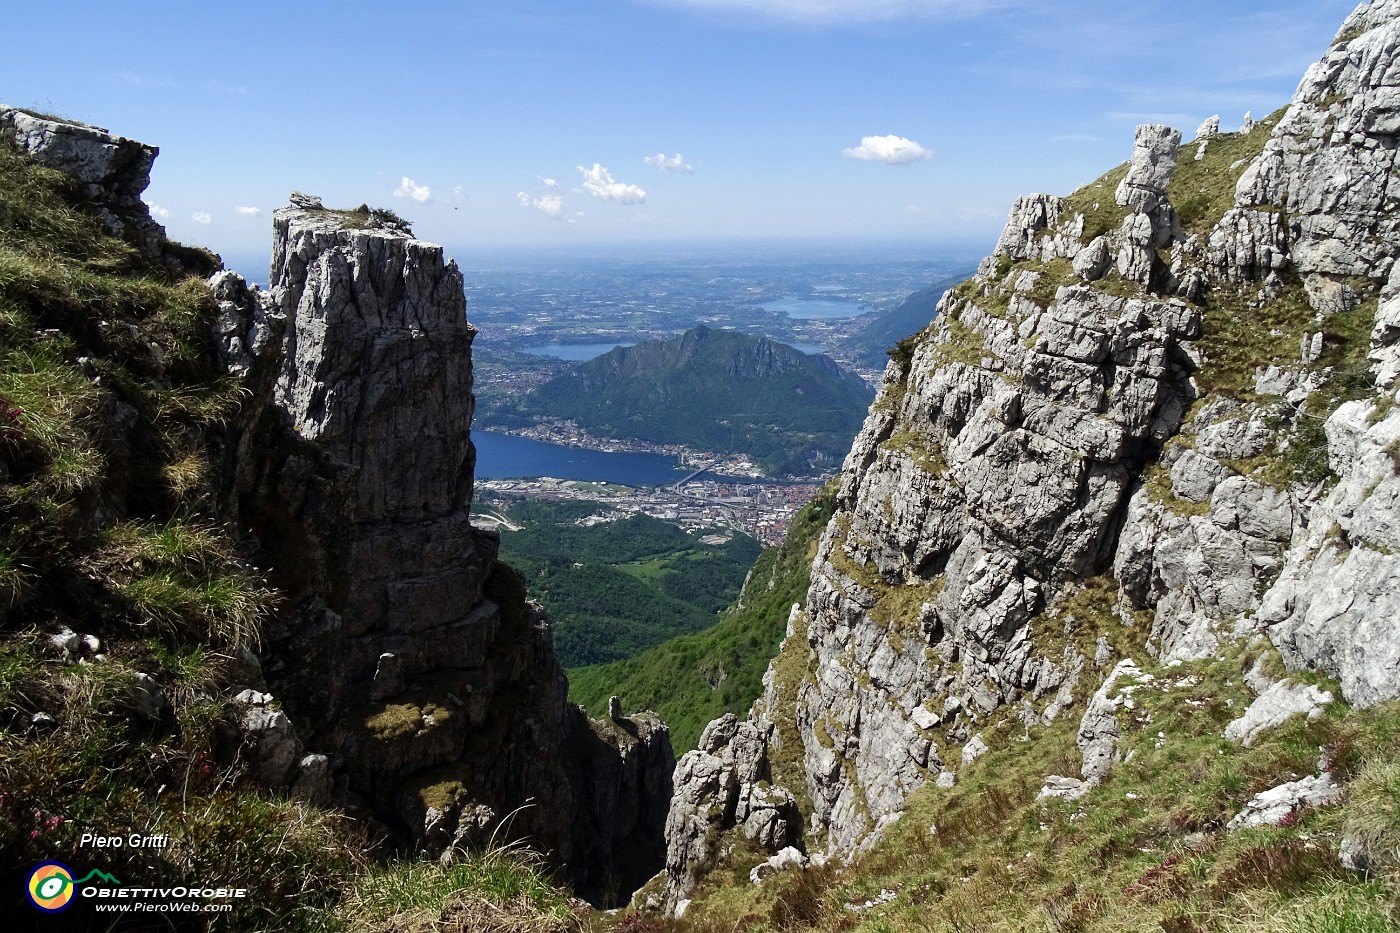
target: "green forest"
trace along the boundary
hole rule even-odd
[[[762,675],[783,639],[791,606],[805,601],[813,556],[821,533],[833,513],[836,488],[834,482],[796,514],[781,547],[763,549],[734,606],[724,613],[719,622],[701,633],[682,635],[623,661],[569,670],[571,700],[584,706],[592,716],[606,716],[608,697],[618,694],[625,710],[654,709],[670,726],[673,746],[678,756],[695,747],[705,724],[729,711],[742,717],[762,691]]]
[[[696,632],[715,624],[717,614],[733,602],[761,549],[756,540],[737,532],[726,544],[708,544],[673,524],[643,515],[619,516],[613,507],[596,502],[519,499],[504,503],[509,519],[522,530],[501,532],[501,558],[525,575],[532,596],[540,601],[553,619],[556,651],[564,668],[603,663],[629,657],[678,635]],[[610,519],[594,524],[579,524],[591,515]]]

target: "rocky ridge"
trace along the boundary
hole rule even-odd
[[[722,803],[766,784],[760,775],[808,800],[806,846],[847,858],[874,844],[919,787],[956,782],[956,771],[986,748],[982,733],[1009,718],[1044,725],[1088,700],[1079,731],[1083,778],[1050,777],[1055,796],[1080,795],[1114,766],[1117,719],[1137,659],[1168,663],[1212,655],[1233,638],[1272,641],[1291,670],[1316,669],[1338,679],[1346,701],[1360,707],[1399,696],[1400,642],[1391,631],[1400,565],[1396,542],[1400,415],[1396,410],[1396,223],[1394,99],[1400,85],[1400,1],[1378,0],[1359,6],[1282,114],[1229,134],[1207,120],[1191,152],[1169,126],[1139,127],[1129,163],[1067,199],[1036,194],[1018,200],[995,250],[972,279],[944,295],[936,322],[899,347],[871,413],[844,466],[839,507],[820,544],[808,595],[759,701],[730,744],[689,753],[677,767],[662,906],[674,910],[721,846],[713,837],[737,825]],[[1262,696],[1234,739],[1244,739],[1324,700],[1256,672],[1250,686]],[[738,790],[710,779],[708,760],[744,762]],[[753,754],[739,735],[775,736]]]

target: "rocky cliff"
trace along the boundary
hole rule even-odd
[[[303,745],[327,756],[342,791],[367,802],[375,813],[392,814],[428,854],[484,844],[495,834],[532,839],[570,870],[581,893],[602,903],[628,893],[625,879],[658,858],[660,809],[668,794],[669,744],[664,725],[646,717],[612,724],[613,740],[600,753],[592,726],[566,705],[567,685],[553,652],[549,623],[511,569],[496,562],[497,539],[468,523],[473,477],[471,343],[461,274],[437,246],[417,240],[388,213],[327,211],[314,197],[294,196],[292,205],[276,212],[269,296],[248,290],[230,273],[216,278],[221,359],[257,386],[231,448],[227,513],[259,539],[287,604],[268,631],[263,671],[270,693],[284,703]],[[594,832],[597,819],[620,825],[614,837]],[[600,799],[595,784],[612,782],[612,794]]]
[[[808,594],[747,724],[713,724],[702,749],[681,759],[669,825],[665,906],[676,907],[735,830],[769,850],[805,840],[793,833],[757,834],[731,804],[762,789],[767,798],[806,801],[805,847],[847,857],[874,844],[921,786],[953,786],[958,771],[988,751],[993,728],[1014,720],[1030,727],[1080,715],[1081,774],[1047,784],[1048,795],[1081,796],[1115,765],[1116,712],[1138,661],[1171,664],[1214,655],[1224,643],[1251,638],[1275,645],[1290,669],[1325,671],[1355,707],[1400,697],[1400,637],[1393,623],[1400,586],[1400,412],[1395,411],[1400,294],[1395,112],[1400,100],[1400,1],[1375,0],[1358,7],[1284,112],[1230,134],[1209,120],[1186,146],[1172,127],[1140,126],[1129,162],[1067,198],[1036,194],[1018,200],[994,252],[971,279],[943,295],[933,324],[898,347],[872,410],[843,467],[839,507],[820,544]],[[1251,684],[1281,722],[1280,697],[1295,689],[1255,672]]]
[[[206,647],[230,652],[217,678],[237,724],[226,754],[255,781],[372,819],[405,849],[445,859],[493,840],[526,839],[553,859],[581,895],[604,905],[625,897],[659,867],[672,758],[666,726],[650,714],[594,723],[566,703],[567,683],[554,655],[549,622],[513,570],[497,562],[497,539],[468,523],[474,468],[471,341],[461,274],[439,247],[419,240],[389,211],[329,211],[314,198],[294,194],[292,205],[276,212],[269,292],[258,291],[229,270],[183,285],[213,320],[212,332],[189,337],[201,379],[219,386],[229,402],[204,424],[146,424],[125,401],[110,406],[126,420],[99,431],[129,473],[138,474],[139,446],[163,445],[157,426],[189,443],[200,465],[198,503],[162,503],[156,521],[180,512],[199,516],[201,542],[217,535],[243,539],[229,565],[243,568],[248,585],[264,574],[277,596],[254,653],[243,637]],[[217,265],[213,256],[171,245],[140,201],[157,150],[94,128],[5,108],[0,126],[19,153],[67,174],[75,202],[151,262],[176,269],[192,257]],[[114,522],[147,518],[115,488],[97,491],[75,504],[84,530],[109,550]],[[134,373],[112,373],[82,356],[78,384],[109,382],[134,399],[142,390]],[[160,346],[140,345],[142,374],[167,389],[171,362]],[[143,673],[152,714],[159,719],[159,682]],[[94,324],[80,315],[64,322],[80,333]],[[116,558],[78,560],[81,574]],[[117,576],[120,611],[133,611]],[[156,485],[157,478],[133,476],[128,485]]]

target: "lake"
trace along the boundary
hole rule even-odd
[[[816,319],[839,319],[857,316],[871,309],[855,302],[830,299],[811,299],[790,297],[760,304],[765,309],[783,312],[791,318],[807,320]]]
[[[526,353],[576,362],[591,360],[619,346],[634,346],[633,342],[605,342],[603,343],[551,343],[524,348]]]
[[[692,471],[677,468],[675,457],[661,454],[593,451],[483,430],[472,430],[472,437],[477,449],[476,478],[481,479],[512,479],[547,476],[569,480],[600,481],[630,486],[659,486],[672,484],[684,478]]]

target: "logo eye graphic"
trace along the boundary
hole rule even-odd
[[[64,909],[71,904],[74,894],[74,880],[70,869],[60,863],[48,862],[40,865],[31,873],[27,885],[27,892],[32,905],[43,911],[53,913]]]
[[[59,873],[48,877],[39,885],[38,892],[40,897],[47,900],[55,898],[62,894],[71,883],[70,879]]]

